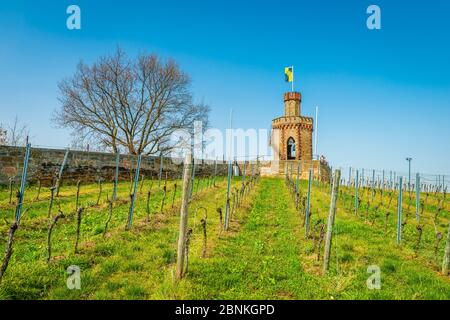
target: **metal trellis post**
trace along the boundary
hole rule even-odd
[[[19,194],[18,204],[17,205],[15,215],[15,219],[16,223],[19,223],[21,217],[21,213],[23,201],[24,194],[25,192],[25,188],[27,177],[28,166],[30,154],[31,145],[28,143],[26,147],[23,169],[21,180],[21,184]]]
[[[359,201],[358,197],[359,179],[359,170],[356,171],[355,189],[355,216],[358,212]]]
[[[309,227],[309,221],[310,203],[311,188],[312,180],[312,169],[309,169],[308,186],[307,197],[307,201],[305,215],[305,235],[306,239],[308,237]]]
[[[141,153],[138,157],[138,159],[136,167],[135,178],[133,192],[131,199],[131,201],[128,219],[127,227],[128,229],[131,227],[133,218],[134,206],[136,198],[136,192],[139,179],[139,176],[141,161],[142,156]]]
[[[419,213],[420,201],[420,177],[419,173],[416,173],[416,182],[415,180],[416,188],[416,220],[419,221],[420,219]]]
[[[401,231],[402,217],[402,192],[403,188],[402,177],[399,177],[399,186],[398,205],[397,224],[397,244],[400,244],[401,242],[401,235],[402,229]]]

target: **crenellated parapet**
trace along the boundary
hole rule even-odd
[[[300,128],[309,130],[313,130],[313,118],[311,117],[299,116],[281,116],[283,117],[279,117],[272,120],[272,128],[277,129],[283,129]]]

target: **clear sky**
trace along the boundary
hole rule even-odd
[[[409,1],[397,0],[234,1],[230,0],[186,1],[109,1],[2,1],[0,8],[0,123],[11,123],[16,115],[30,127],[35,145],[66,146],[70,141],[70,132],[54,128],[50,121],[52,111],[58,107],[57,82],[72,74],[80,59],[89,63],[121,46],[132,56],[142,52],[155,52],[165,57],[172,57],[192,76],[195,98],[211,105],[212,126],[223,129],[228,125],[229,108],[233,108],[235,114],[234,127],[270,129],[271,119],[283,113],[283,92],[290,90],[290,85],[284,82],[283,67],[295,65],[296,87],[303,95],[302,114],[314,115],[315,105],[319,106],[318,152],[326,156],[333,166],[347,166],[406,171],[406,156],[413,157],[413,171],[439,174],[450,173],[450,0]],[[372,3],[381,7],[382,30],[368,30],[366,26],[366,9]],[[66,29],[66,9],[71,3],[81,7],[82,30]]]

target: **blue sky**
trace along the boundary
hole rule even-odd
[[[30,127],[35,145],[67,146],[71,138],[68,131],[54,128],[50,121],[53,110],[57,108],[57,82],[73,73],[80,59],[89,63],[121,46],[132,56],[144,52],[153,52],[176,59],[184,70],[192,76],[195,99],[211,104],[212,126],[223,129],[228,125],[229,109],[233,108],[235,115],[234,126],[242,128],[270,128],[271,119],[283,113],[283,93],[291,88],[284,82],[283,67],[289,65],[295,65],[296,87],[303,94],[302,111],[303,115],[314,115],[315,105],[319,106],[318,150],[335,166],[347,166],[406,171],[406,156],[413,157],[413,170],[433,174],[450,173],[450,28],[448,21],[450,14],[450,2],[445,0],[413,1],[356,0],[280,1],[127,1],[125,5],[110,1],[74,1],[1,1],[0,10],[0,123],[10,123],[16,116]],[[366,9],[372,3],[381,7],[382,30],[373,31],[366,28]],[[66,9],[72,3],[81,7],[82,29],[71,31],[66,28]]]

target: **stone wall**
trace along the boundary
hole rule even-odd
[[[66,182],[75,182],[79,180],[86,182],[92,182],[100,180],[108,181],[112,181],[115,175],[116,159],[115,154],[98,152],[74,151],[70,150],[65,168],[64,167],[63,180]],[[50,185],[53,178],[59,171],[65,155],[66,150],[62,149],[31,148],[28,173],[28,182],[34,182],[39,179],[44,184]],[[17,181],[21,178],[25,152],[25,148],[21,147],[0,146],[0,184],[8,184],[11,178]],[[137,156],[131,155],[121,155],[119,165],[119,175],[121,180],[133,177],[137,161]],[[147,177],[154,176],[158,176],[160,169],[160,157],[144,156],[141,162],[141,173]],[[167,175],[171,178],[181,178],[182,172],[182,165],[180,159],[163,158],[163,176]],[[205,161],[196,165],[196,174],[201,175],[214,173],[214,161]],[[217,173],[223,175],[228,173],[227,165],[220,161],[217,163]]]
[[[313,179],[315,180],[330,181],[331,169],[329,165],[326,161],[313,160],[311,161],[300,161],[300,175],[301,179],[308,179],[309,173],[309,169],[312,169]],[[286,171],[286,164],[289,173],[291,170],[292,165],[293,174],[296,175],[297,170],[299,161],[293,160],[281,160],[279,161],[262,161],[260,164],[260,172],[262,176],[284,176]]]
[[[116,156],[110,153],[77,151],[70,150],[63,174],[63,180],[67,183],[75,183],[79,180],[86,182],[95,182],[99,180],[112,181],[115,174]],[[32,183],[39,180],[45,185],[51,185],[52,180],[59,171],[67,150],[59,149],[31,148],[27,182]],[[9,183],[9,179],[14,179],[18,183],[22,174],[25,148],[21,147],[0,146],[0,185],[5,185]],[[308,179],[308,168],[313,168],[314,179],[329,179],[330,169],[327,162],[313,161],[301,161],[301,179]],[[290,170],[291,162],[295,173],[297,169],[297,161],[260,161],[259,165],[261,174],[273,176],[284,174],[286,162]],[[123,180],[133,178],[137,160],[137,156],[131,155],[121,155],[119,163],[119,179]],[[141,173],[148,178],[152,176],[156,178],[159,174],[160,168],[160,157],[144,156],[141,163]],[[181,160],[163,157],[163,178],[167,174],[169,178],[181,178],[182,172]],[[204,161],[196,165],[196,175],[200,176],[214,173],[214,161]],[[255,162],[245,162],[246,175],[258,174],[258,167]],[[217,161],[217,175],[226,175],[228,171],[227,163]],[[244,162],[235,162],[239,167],[239,171],[243,174]]]

